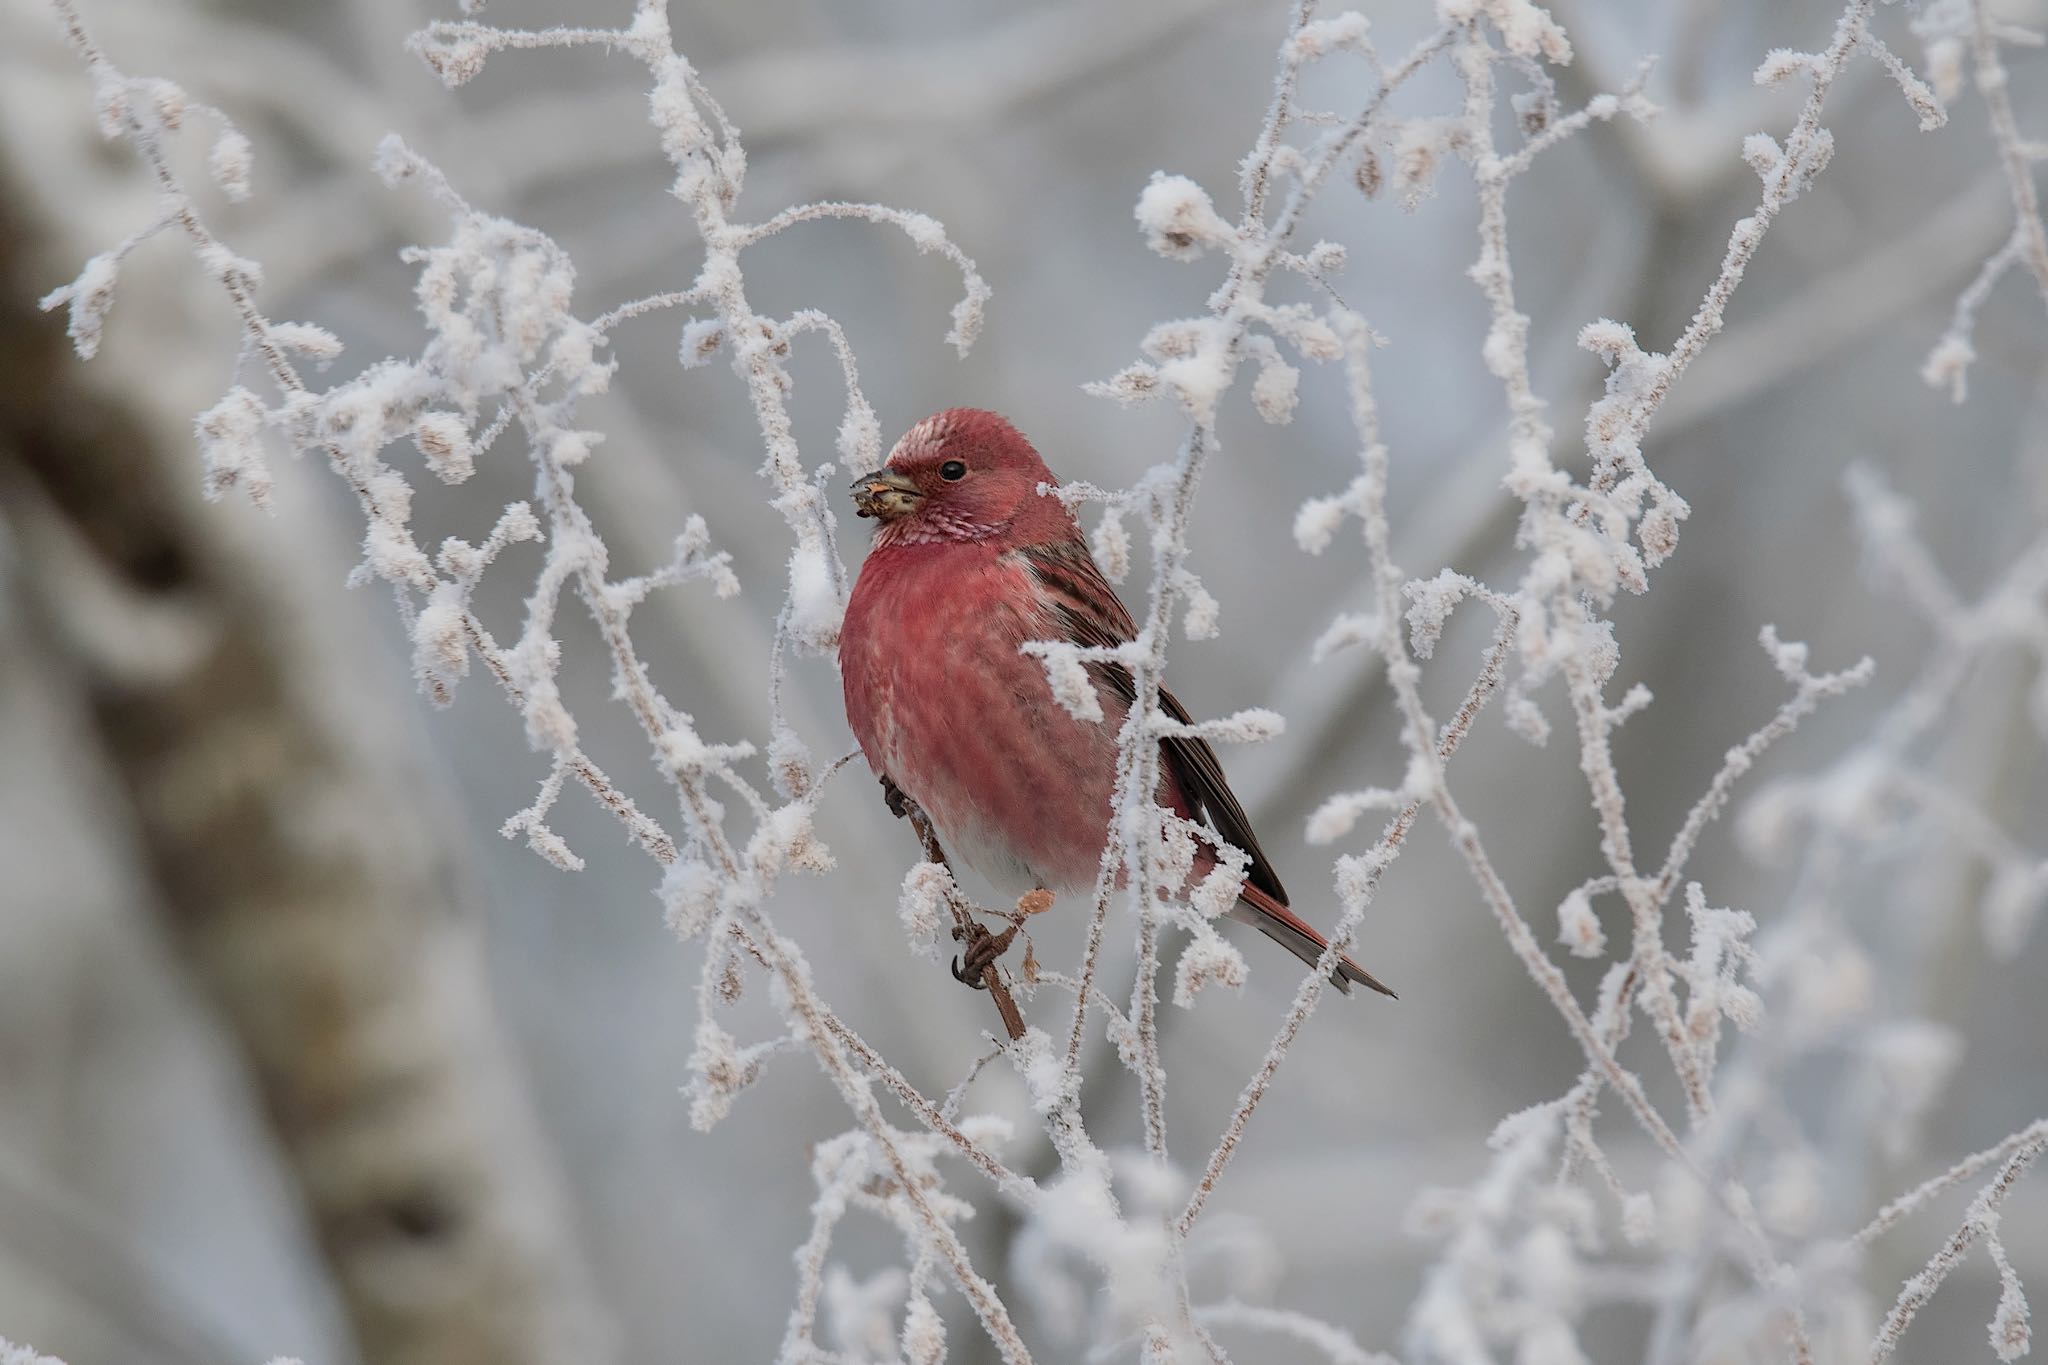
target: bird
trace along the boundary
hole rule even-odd
[[[1135,639],[1134,621],[1100,569],[1068,506],[1042,491],[1058,482],[1030,441],[1004,417],[991,411],[955,407],[923,419],[904,433],[880,468],[853,481],[850,490],[858,515],[877,522],[873,540],[848,599],[837,647],[847,718],[863,754],[899,810],[896,792],[917,804],[941,842],[1005,895],[1076,892],[1093,886],[1111,823],[1119,730],[1136,696],[1132,675],[1115,661],[1086,664],[1104,719],[1078,719],[1056,698],[1044,665],[1021,647],[1042,639],[1103,648]],[[1198,736],[1162,737],[1157,804],[1206,827],[1193,865],[1196,878],[1216,867],[1218,839],[1247,855],[1242,892],[1229,912],[1314,965],[1327,941],[1295,912],[1211,746]],[[1356,983],[1390,996],[1395,993],[1348,957],[1340,955],[1330,978],[1345,993]],[[1163,687],[1158,702],[1166,715],[1187,723],[1188,711]]]

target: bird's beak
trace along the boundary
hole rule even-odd
[[[885,521],[907,514],[922,497],[915,484],[906,475],[884,468],[855,480],[850,489],[859,517],[872,517]]]

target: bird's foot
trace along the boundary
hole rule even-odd
[[[885,774],[879,779],[884,790],[885,803],[893,816],[900,818],[907,816],[912,808],[912,803],[906,794]]]
[[[954,926],[953,938],[966,941],[962,956],[953,958],[951,970],[955,979],[977,990],[986,989],[986,976],[990,969],[1010,947],[1019,931],[1015,923],[998,935],[975,920],[969,919]]]

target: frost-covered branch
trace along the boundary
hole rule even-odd
[[[1912,1320],[1976,1241],[1983,1239],[2000,1275],[2001,1293],[1989,1330],[1992,1347],[1999,1360],[2009,1362],[2027,1353],[2030,1346],[2029,1309],[2018,1278],[1999,1239],[1999,1207],[2047,1144],[2048,1135],[2036,1132],[2018,1143],[1996,1177],[1973,1198],[1961,1226],[1939,1249],[1921,1272],[1907,1280],[1872,1344],[1870,1358],[1873,1365],[1889,1359]]]
[[[692,287],[610,309],[601,328],[571,313],[574,266],[544,235],[471,209],[444,174],[392,137],[378,152],[385,180],[422,182],[453,219],[449,244],[409,253],[421,270],[417,299],[433,336],[416,362],[384,362],[325,392],[313,390],[291,357],[296,350],[330,359],[339,346],[321,329],[271,322],[255,303],[259,271],[221,245],[170,168],[163,141],[178,130],[183,102],[169,83],[125,77],[91,38],[69,0],[57,0],[70,37],[93,78],[105,133],[129,141],[161,184],[166,207],[161,217],[45,301],[72,306],[74,340],[89,357],[111,298],[114,264],[139,240],[175,225],[222,285],[280,400],[272,407],[240,384],[199,423],[213,493],[240,484],[261,500],[266,432],[320,452],[356,493],[368,527],[359,577],[386,580],[416,640],[423,687],[445,702],[475,653],[525,718],[530,740],[551,759],[536,801],[507,821],[505,830],[565,869],[581,863],[545,819],[573,775],[668,869],[662,895],[678,931],[733,943],[776,975],[791,1018],[863,1125],[932,1253],[966,1295],[1009,1361],[1030,1359],[1004,1307],[910,1169],[914,1159],[883,1121],[860,1065],[839,1039],[852,1034],[814,993],[796,946],[776,933],[761,904],[782,871],[829,868],[831,859],[809,830],[819,785],[804,748],[785,732],[771,737],[788,803],[774,809],[736,768],[753,746],[706,742],[658,689],[630,639],[629,615],[653,591],[701,578],[726,593],[739,587],[701,522],[686,528],[671,564],[632,578],[612,579],[604,545],[575,495],[572,472],[601,439],[573,422],[577,399],[607,387],[614,364],[599,357],[610,324],[661,307],[709,300],[717,306],[771,453],[765,469],[795,540],[783,634],[802,648],[829,645],[845,590],[826,508],[789,432],[785,331],[834,330],[816,313],[783,330],[747,305],[738,255],[765,231],[728,221],[745,165],[735,135],[671,43],[664,6],[643,2],[630,29],[520,33],[471,24],[429,28],[418,46],[451,84],[469,77],[492,51],[602,43],[643,61],[654,82],[650,116],[678,173],[676,188],[706,241],[706,263]],[[590,612],[612,660],[615,690],[634,716],[678,799],[686,831],[679,840],[641,812],[580,749],[577,720],[559,694],[555,610],[567,590]],[[544,524],[522,504],[509,509],[480,547],[451,539],[432,557],[413,538],[407,481],[382,455],[387,444],[410,434],[428,470],[458,484],[509,418],[533,450]],[[541,536],[548,546],[515,644],[500,646],[469,605],[478,580],[507,546]],[[697,1043],[698,1117],[710,1122],[753,1077],[766,1050],[735,1050],[706,1005]],[[969,286],[955,337],[967,344],[985,288],[931,220],[879,209],[860,215],[905,226],[921,250],[942,250],[964,268]],[[847,459],[859,459],[873,420],[848,363]],[[744,844],[729,836],[709,784],[731,789],[758,821]],[[246,180],[246,157],[215,155],[232,189]],[[972,1152],[974,1140],[948,1123],[945,1138]],[[493,405],[500,413],[477,439],[474,424]],[[707,1003],[724,974],[707,971]]]
[[[1985,260],[1969,286],[1958,296],[1950,326],[1926,358],[1921,373],[1928,385],[1947,389],[1953,402],[1966,400],[1968,369],[1975,358],[1974,335],[1978,312],[2001,277],[2016,265],[2032,276],[2044,304],[2048,306],[2048,226],[2044,226],[2033,167],[2040,158],[2037,145],[2023,139],[2011,99],[2010,80],[2000,51],[2003,44],[2019,41],[2039,46],[2040,35],[2000,24],[1992,18],[1983,0],[1935,0],[1915,19],[1913,28],[1924,44],[1938,98],[1951,101],[1960,94],[1965,52],[1986,111],[2001,173],[2006,182],[2012,213],[2011,233],[2002,246]]]
[[[166,83],[125,77],[88,36],[72,0],[54,0],[92,79],[104,129],[133,146],[162,192],[159,213],[51,294],[82,356],[98,348],[123,261],[142,240],[179,231],[224,290],[243,332],[230,390],[197,421],[209,492],[268,492],[267,446],[318,454],[354,493],[366,529],[357,580],[384,582],[410,632],[422,690],[445,704],[476,662],[519,713],[540,763],[534,798],[501,827],[560,868],[585,863],[548,821],[580,786],[661,866],[660,902],[679,939],[702,946],[688,1102],[697,1127],[724,1121],[765,1068],[799,1051],[816,1060],[852,1125],[812,1151],[813,1202],[779,1360],[943,1359],[939,1294],[951,1284],[1006,1362],[1035,1358],[1007,1293],[1056,1339],[1065,1324],[1099,1357],[1224,1361],[1218,1331],[1274,1334],[1336,1362],[1385,1361],[1348,1332],[1281,1306],[1202,1301],[1190,1285],[1219,1219],[1204,1210],[1251,1142],[1252,1122],[1426,811],[1434,816],[1511,951],[1581,1052],[1575,1085],[1499,1124],[1478,1183],[1416,1200],[1413,1230],[1442,1245],[1408,1321],[1410,1360],[1579,1360],[1581,1322],[1600,1303],[1648,1304],[1651,1360],[1677,1360],[1709,1328],[1813,1360],[1808,1310],[1863,1244],[1914,1208],[2001,1162],[1952,1244],[1900,1299],[1893,1339],[1973,1239],[1985,1241],[2009,1294],[1994,1330],[2021,1341],[2025,1306],[1996,1230],[1997,1201],[2041,1146],[2037,1125],[1903,1197],[1857,1237],[1829,1237],[1795,1218],[1805,1140],[1776,1098],[1790,1069],[1832,1047],[1870,1067],[1887,1113],[1879,1144],[1916,1124],[1953,1048],[1921,1021],[1877,1018],[1852,991],[1861,951],[1839,895],[1855,850],[1914,820],[1991,870],[1984,914],[1998,944],[2018,944],[2048,894],[2048,867],[2016,832],[1922,761],[1978,659],[2009,648],[2048,662],[2048,544],[2036,543],[1975,603],[1947,581],[1896,498],[1870,475],[1851,485],[1876,560],[1938,636],[1928,667],[1837,768],[1764,791],[1742,824],[1751,841],[1800,852],[1799,884],[1779,914],[1731,906],[1692,866],[1702,840],[1767,751],[1825,702],[1871,681],[1871,662],[1823,673],[1770,625],[1759,638],[1791,695],[1721,756],[1653,867],[1642,858],[1615,745],[1620,726],[1657,723],[1649,689],[1626,685],[1617,600],[1650,591],[1692,511],[1647,450],[1670,397],[1715,337],[1768,231],[1825,169],[1835,142],[1822,117],[1845,72],[1867,57],[1932,131],[1954,89],[1920,80],[1875,33],[1876,0],[1847,0],[1820,52],[1771,52],[1755,79],[1806,86],[1790,130],[1724,148],[1761,181],[1688,322],[1662,353],[1645,350],[1627,320],[1569,321],[1609,373],[1583,418],[1583,457],[1556,439],[1511,254],[1510,201],[1561,147],[1599,125],[1650,120],[1647,63],[1616,89],[1562,99],[1556,72],[1575,55],[1563,26],[1531,0],[1436,0],[1419,40],[1383,55],[1367,17],[1296,0],[1279,43],[1271,97],[1240,170],[1234,219],[1193,179],[1160,171],[1138,192],[1136,225],[1158,255],[1220,265],[1199,312],[1151,327],[1133,364],[1092,390],[1123,403],[1169,400],[1186,423],[1176,451],[1122,489],[1079,482],[1040,492],[1103,507],[1091,543],[1113,581],[1137,572],[1144,596],[1134,639],[1115,646],[1033,643],[1055,703],[1100,721],[1099,671],[1128,673],[1110,830],[1072,970],[986,968],[1000,1001],[1074,996],[1064,1031],[1004,1009],[1005,1030],[941,1100],[881,1054],[817,990],[801,947],[770,912],[781,879],[833,870],[812,819],[843,759],[821,765],[784,710],[792,670],[834,647],[849,583],[826,490],[835,472],[874,470],[883,448],[848,328],[816,307],[764,316],[747,277],[751,250],[784,233],[887,228],[961,277],[947,339],[970,346],[990,292],[963,249],[930,217],[885,205],[819,200],[753,217],[742,209],[747,160],[738,130],[679,49],[662,0],[636,0],[624,27],[500,28],[471,17],[428,25],[411,46],[452,88],[516,53],[599,48],[645,70],[648,118],[700,260],[693,277],[582,315],[569,256],[550,238],[468,203],[459,181],[390,137],[377,154],[384,179],[420,187],[449,220],[445,242],[409,251],[425,333],[419,352],[320,389],[303,363],[340,350],[322,328],[267,318],[256,270],[214,237],[164,151],[191,108]],[[1205,469],[1224,458],[1222,407],[1240,387],[1263,421],[1291,422],[1313,367],[1339,364],[1360,466],[1349,486],[1300,508],[1296,542],[1320,554],[1357,518],[1365,600],[1321,633],[1314,661],[1357,648],[1385,675],[1403,760],[1324,796],[1308,823],[1311,843],[1343,845],[1369,813],[1387,817],[1376,839],[1332,867],[1342,914],[1191,1180],[1173,1158],[1158,974],[1178,948],[1173,1002],[1197,1008],[1250,970],[1209,922],[1235,899],[1246,860],[1232,849],[1189,891],[1201,828],[1158,807],[1162,739],[1254,743],[1284,732],[1270,709],[1190,721],[1161,706],[1171,637],[1211,638],[1223,623],[1189,527]],[[603,440],[578,411],[612,381],[617,327],[673,313],[682,370],[724,357],[749,401],[762,449],[762,495],[788,534],[786,574],[772,602],[765,735],[708,736],[635,646],[635,613],[658,594],[743,589],[718,524],[692,516],[656,564],[618,565],[576,483]],[[1383,337],[1337,294],[1346,248],[1300,235],[1324,191],[1345,184],[1416,207],[1459,165],[1478,197],[1473,283],[1489,324],[1476,364],[1497,380],[1506,415],[1499,466],[1517,520],[1512,577],[1492,584],[1452,564],[1413,577],[1397,562],[1392,463],[1370,359]],[[1559,683],[1596,836],[1556,913],[1558,944],[1606,970],[1585,999],[1536,928],[1537,900],[1453,778],[1452,761],[1491,701],[1516,736],[1546,743],[1545,689]],[[613,689],[676,807],[650,816],[592,761],[562,675],[563,604],[593,625]],[[2048,247],[1997,53],[2006,36],[1973,0],[1944,0],[1977,67],[2019,223],[2006,255],[2048,284]],[[462,485],[503,443],[528,451],[535,493],[429,550],[413,532],[411,477]],[[929,843],[897,900],[905,936],[922,951],[977,915]],[[831,462],[806,456],[791,420],[797,346],[829,347],[843,409]],[[1013,1070],[1057,1165],[1041,1178],[1000,1154],[1007,1125],[962,1111],[983,1075]],[[978,1207],[945,1180],[956,1159],[1021,1219],[1004,1291],[970,1259],[959,1227]],[[1081,1099],[1095,1035],[1135,1082],[1137,1153],[1100,1143]],[[859,1279],[837,1257],[848,1217],[879,1219],[902,1244],[902,1264]],[[1434,681],[1445,631],[1464,604],[1483,606],[1494,633],[1475,670]],[[479,584],[532,565],[523,613],[494,634],[476,609]],[[249,143],[212,110],[214,179],[231,196],[249,187]],[[1640,1013],[1686,1110],[1674,1119],[1624,1043]],[[757,975],[769,983],[777,1026],[744,1041],[731,1007]],[[1652,1167],[1648,1184],[1600,1123],[1610,1094]],[[1110,933],[1129,931],[1137,965],[1127,993],[1105,965]],[[1303,90],[1339,89],[1344,108],[1310,108]],[[1441,722],[1424,697],[1463,698]],[[1440,75],[1450,107],[1422,113]],[[1760,1179],[1761,1152],[1794,1174]]]

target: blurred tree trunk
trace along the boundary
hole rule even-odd
[[[138,409],[87,388],[90,372],[70,351],[60,318],[35,314],[33,196],[1,170],[0,318],[0,506],[18,551],[18,576],[80,685],[106,759],[131,800],[135,832],[180,949],[242,1048],[367,1362],[377,1365],[589,1365],[611,1351],[552,1167],[485,987],[481,945],[421,793],[354,708],[388,683],[331,648],[313,652],[286,573],[262,560],[257,541],[228,543],[196,495],[200,475],[190,444]]]

